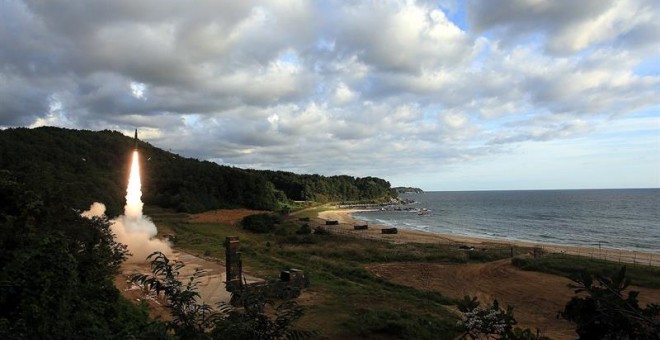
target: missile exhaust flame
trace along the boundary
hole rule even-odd
[[[132,163],[128,182],[126,198],[126,203],[124,211],[125,216],[132,219],[138,219],[142,218],[143,203],[141,199],[142,194],[141,189],[141,182],[138,150],[133,150]]]
[[[143,215],[143,207],[141,187],[139,156],[137,148],[137,129],[136,136],[135,148],[132,155],[132,160],[126,193],[126,204],[124,208],[124,214],[111,221],[111,229],[117,241],[126,245],[131,255],[128,259],[129,262],[140,263],[146,261],[147,256],[156,251],[160,251],[169,256],[173,253],[168,242],[155,238],[157,231],[155,224],[148,217]],[[83,216],[91,218],[95,216],[102,216],[105,212],[105,206],[101,203],[94,203],[89,210],[82,213]]]

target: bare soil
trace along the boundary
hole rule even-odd
[[[214,210],[202,213],[196,214],[190,216],[190,222],[195,223],[216,223],[235,224],[241,221],[245,217],[251,215],[263,213],[271,213],[268,211],[264,211],[244,209],[221,209],[219,210]]]
[[[231,296],[225,289],[225,282],[226,278],[225,267],[220,261],[216,261],[209,259],[205,259],[176,250],[170,259],[182,261],[186,266],[181,269],[179,280],[186,284],[196,269],[200,269],[204,271],[204,275],[199,278],[198,292],[200,295],[200,301],[208,304],[215,308],[218,303],[229,303]],[[149,305],[149,312],[151,317],[166,320],[171,320],[172,318],[166,306],[167,302],[163,297],[157,297],[138,286],[130,282],[130,276],[135,273],[150,274],[150,265],[147,261],[142,263],[124,263],[121,268],[121,273],[115,277],[115,285],[120,291],[125,298],[135,302],[144,301]],[[248,282],[260,281],[261,280],[246,274],[246,278]]]
[[[575,339],[574,325],[564,320],[556,319],[557,314],[574,295],[574,291],[566,286],[572,281],[563,277],[541,273],[521,270],[511,265],[510,260],[506,259],[488,263],[459,265],[453,264],[396,263],[370,265],[366,268],[372,273],[395,283],[413,287],[418,289],[436,291],[451,298],[461,298],[466,295],[477,296],[483,305],[497,298],[503,308],[508,305],[514,307],[514,314],[521,328],[538,329],[545,335],[555,339]],[[642,305],[660,301],[660,290],[635,287],[631,288],[640,292],[640,301]]]

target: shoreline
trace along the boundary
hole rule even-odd
[[[373,229],[358,231],[352,229],[354,224],[368,224],[368,222],[357,219],[352,214],[362,212],[375,211],[368,209],[337,209],[318,212],[318,218],[322,220],[335,220],[339,222],[338,228],[345,234],[354,234],[357,238],[367,234],[369,238],[388,240],[393,242],[408,243],[438,243],[454,245],[464,245],[476,247],[493,246],[505,246],[527,248],[541,248],[544,252],[584,256],[622,263],[630,263],[644,265],[660,266],[660,253],[647,252],[601,247],[602,248],[593,247],[566,245],[560,245],[548,243],[505,239],[494,239],[482,237],[447,234],[436,233],[397,227],[398,234],[392,235],[381,234],[380,229],[391,227],[377,224],[369,224]]]

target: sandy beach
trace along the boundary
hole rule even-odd
[[[455,235],[441,234],[398,228],[398,234],[390,235],[381,233],[380,229],[389,228],[381,225],[370,224],[368,230],[354,230],[353,226],[367,223],[354,218],[352,214],[371,210],[348,209],[324,210],[317,215],[320,220],[336,220],[340,224],[331,228],[343,234],[366,238],[381,239],[399,243],[437,243],[463,245],[476,247],[503,246],[534,248],[540,248],[546,252],[585,256],[595,258],[605,259],[616,262],[660,266],[660,254],[605,248],[596,248],[529,242],[514,240],[501,240]]]

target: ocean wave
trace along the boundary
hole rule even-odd
[[[600,245],[615,248],[660,252],[660,226],[657,222],[660,203],[660,189],[642,190],[571,190],[483,192],[429,192],[421,196],[415,196],[420,205],[435,212],[429,216],[384,212],[356,214],[356,218],[367,220],[384,225],[447,234],[494,239],[565,245],[586,246]]]

